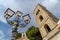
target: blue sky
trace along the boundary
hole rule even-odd
[[[58,18],[60,19],[60,0],[0,0],[0,40],[11,40],[11,26],[8,24],[7,23],[5,19],[4,18],[4,13],[7,8],[11,8],[12,10],[16,12],[18,10],[24,13],[23,14],[23,15],[28,14],[30,14],[31,18],[31,20],[30,24],[28,24],[25,28],[21,28],[17,31],[22,32],[26,32],[30,26],[33,26],[31,25],[37,26],[34,15],[33,14],[34,9],[38,3],[42,4],[44,6],[52,13]]]

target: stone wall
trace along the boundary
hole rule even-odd
[[[60,34],[57,33],[60,33],[59,31],[60,31],[57,27],[59,25],[57,24],[59,19],[57,18],[50,12],[43,6],[39,4],[38,4],[35,9],[33,13],[34,13],[35,18],[39,28],[41,35],[43,39],[44,40],[53,40],[57,37],[60,37],[57,35],[60,35]],[[54,35],[57,34],[56,36]]]

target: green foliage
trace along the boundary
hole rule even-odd
[[[21,37],[21,33],[17,33],[17,36],[14,38],[19,39]]]
[[[29,39],[32,40],[42,40],[39,30],[39,29],[33,26],[29,28],[27,32],[26,32]]]

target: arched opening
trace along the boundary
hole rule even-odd
[[[47,24],[45,24],[44,28],[45,28],[47,33],[51,31],[51,30]]]
[[[39,8],[36,14],[37,16],[40,11]]]
[[[22,36],[25,37],[25,35]]]
[[[43,19],[43,18],[40,14],[39,18],[41,22]]]

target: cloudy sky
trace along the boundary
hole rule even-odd
[[[28,24],[25,28],[21,28],[17,31],[22,32],[26,32],[30,26],[35,25],[33,26],[37,26],[33,13],[34,9],[38,3],[42,4],[44,6],[52,13],[58,18],[60,19],[60,0],[0,0],[0,40],[11,40],[11,27],[6,21],[4,18],[4,12],[5,12],[7,8],[9,8],[16,12],[18,10],[24,13],[23,14],[23,15],[28,14],[30,14],[31,18],[31,21],[29,25]]]

